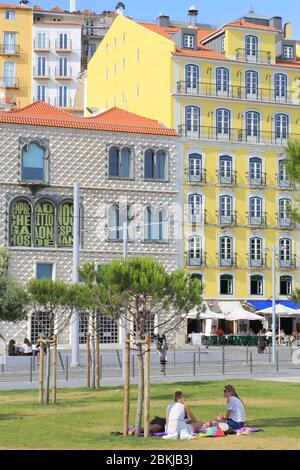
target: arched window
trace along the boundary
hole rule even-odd
[[[202,274],[197,273],[193,273],[189,276],[194,280],[195,279],[199,281],[200,285],[200,291],[202,295],[203,292],[203,278]]]
[[[188,242],[188,265],[191,266],[202,266],[203,262],[202,243],[202,238],[199,236],[190,236]]]
[[[246,60],[252,61],[256,61],[258,57],[258,37],[251,35],[247,35],[245,38],[245,50]]]
[[[263,276],[259,275],[254,275],[250,276],[250,295],[263,295]]]
[[[249,257],[250,267],[263,267],[264,263],[263,250],[263,240],[258,237],[254,237],[250,239],[250,252]]]
[[[197,182],[201,183],[204,182],[204,175],[202,167],[202,155],[194,153],[189,155],[189,181],[192,182]]]
[[[109,149],[109,177],[128,178],[131,176],[131,159],[132,153],[131,149],[125,147],[121,149],[115,146]]]
[[[225,236],[220,238],[219,245],[219,263],[221,267],[225,266],[229,266],[230,267],[235,265],[235,257],[233,251],[233,240],[231,237]]]
[[[36,142],[29,142],[22,147],[21,154],[21,180],[24,181],[40,182],[44,182],[46,178],[45,165],[46,154],[46,150]]]
[[[289,238],[279,239],[279,263],[281,268],[289,268],[293,267],[292,246],[292,242]]]
[[[252,111],[248,111],[246,114],[245,120],[246,126],[246,139],[252,141],[259,142],[260,140],[260,115],[258,112]]]
[[[13,201],[10,208],[10,245],[13,246],[29,247],[32,243],[32,207],[28,200],[24,199],[18,199]]]
[[[265,179],[263,173],[263,167],[261,158],[255,157],[251,157],[249,161],[249,184],[255,186],[260,186],[264,185]]]
[[[185,108],[185,122],[186,130],[187,132],[198,133],[200,132],[200,110],[198,107],[194,106],[189,106]]]
[[[251,197],[249,201],[250,210],[249,213],[249,224],[252,225],[259,225],[259,226],[263,225],[264,221],[262,207],[263,209],[263,203],[262,198],[258,197]]]
[[[195,65],[191,64],[187,64],[185,68],[185,73],[186,89],[186,93],[197,94],[199,89],[199,67]]]
[[[190,223],[194,223],[198,222],[201,223],[203,219],[203,209],[202,196],[198,194],[192,194],[188,196],[189,216],[189,221]]]
[[[274,86],[275,100],[281,102],[286,102],[287,100],[287,76],[284,74],[279,73],[274,75]]]
[[[69,247],[73,246],[73,231],[74,219],[73,202],[68,201],[62,203],[59,208],[58,213],[58,247]]]
[[[120,216],[120,212],[118,204],[114,204],[108,207],[108,239],[111,240],[117,240],[121,239],[121,233]]]
[[[279,216],[278,214],[279,220],[279,226],[284,227],[290,227],[292,223],[291,214],[290,212],[291,208],[291,200],[286,198],[283,198],[279,200]]]
[[[219,183],[224,184],[231,184],[235,182],[235,179],[233,169],[233,158],[227,155],[221,155],[219,159]]]
[[[289,118],[287,115],[283,114],[276,114],[275,119],[275,138],[277,142],[281,142],[287,140],[289,136]]]
[[[167,177],[167,155],[165,151],[161,150],[156,151],[152,149],[147,149],[145,153],[144,168],[145,179],[160,180],[165,180]]]
[[[228,140],[230,138],[231,124],[231,114],[229,110],[225,109],[218,109],[216,112],[216,128],[217,138],[223,138]]]
[[[285,159],[280,159],[278,165],[278,185],[281,187],[291,187],[291,181],[287,172],[286,164],[287,160]]]
[[[292,294],[293,288],[293,280],[292,276],[289,276],[285,275],[280,277],[280,295],[283,295],[288,296]]]
[[[221,67],[216,69],[216,87],[217,95],[220,96],[228,96],[229,94],[229,70],[225,68]]]
[[[220,213],[220,224],[223,225],[230,225],[234,223],[235,221],[235,215],[233,209],[233,198],[230,196],[225,195],[220,197],[219,203]]]
[[[233,293],[233,276],[231,275],[225,274],[220,276],[220,294],[223,295],[232,295]]]
[[[167,240],[168,232],[168,214],[165,208],[161,208],[157,210],[150,206],[148,206],[146,210],[145,219],[145,241],[160,241]]]
[[[53,203],[45,200],[46,201],[39,201],[36,205],[34,209],[34,245],[37,247],[55,247],[55,208]]]
[[[246,98],[258,98],[258,73],[255,71],[249,70],[251,71],[246,71],[245,76],[245,88]]]

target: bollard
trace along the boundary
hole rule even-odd
[[[250,352],[250,372],[252,375],[253,371],[253,354],[254,353]]]
[[[2,373],[4,373],[4,363],[1,364]]]
[[[249,347],[247,343],[246,352],[246,363],[248,366],[249,360]]]
[[[173,353],[173,365],[175,369],[176,363],[176,351],[174,348]]]
[[[31,356],[30,358],[30,380],[31,384],[33,380],[33,360]]]
[[[199,345],[198,352],[198,364],[200,367],[201,363],[201,348]]]
[[[276,356],[276,370],[278,374],[279,371],[279,352],[277,349]]]
[[[132,378],[135,378],[135,357],[133,353],[132,356]]]
[[[100,381],[102,378],[102,369],[103,371],[102,366],[102,356],[100,353]]]
[[[271,344],[269,344],[269,364],[271,364]]]
[[[164,365],[164,371],[163,369],[164,377],[166,377],[166,362]]]
[[[196,373],[196,354],[194,351],[193,356],[193,374],[195,377]]]
[[[62,369],[62,370],[66,370],[65,369],[61,353],[62,352],[58,351],[58,354]]]
[[[66,375],[65,373],[66,377],[66,381],[68,381],[69,377],[69,373],[68,366],[69,360],[67,355],[66,357],[65,371]]]
[[[224,376],[225,374],[225,346],[223,346],[222,351],[222,372]]]
[[[119,351],[117,349],[116,351],[117,357],[120,369],[121,368],[122,370],[122,363],[120,357]]]
[[[35,365],[36,355],[34,350],[33,353],[33,358],[32,356],[33,360],[33,368],[32,366],[34,373],[35,371]]]

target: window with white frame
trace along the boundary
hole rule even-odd
[[[194,49],[195,45],[195,36],[193,35],[188,34],[184,34],[183,42],[184,48],[189,49]]]
[[[12,88],[16,87],[17,83],[16,72],[16,62],[12,61],[4,61],[3,64],[3,78],[4,86],[7,88]]]
[[[44,85],[37,85],[37,90],[36,99],[39,101],[46,101],[46,86]]]
[[[283,140],[287,140],[289,136],[289,117],[285,114],[276,114],[275,119],[275,139],[278,140],[282,141]]]
[[[255,71],[251,70],[245,72],[245,79],[246,97],[253,96],[257,97],[258,93],[258,73]]]
[[[185,66],[185,71],[186,91],[188,93],[197,93],[199,86],[199,67],[195,65],[191,64],[189,64]]]
[[[290,187],[291,185],[291,181],[289,178],[288,172],[287,171],[286,164],[287,160],[285,159],[280,159],[279,162],[278,166],[279,172],[278,183],[280,187]]]
[[[245,50],[246,58],[249,60],[253,60],[257,58],[258,54],[258,37],[251,35],[249,35],[245,37]]]
[[[280,73],[274,75],[274,86],[275,100],[278,101],[285,101],[287,97],[287,76],[284,74]]]
[[[187,106],[185,110],[185,124],[187,132],[199,132],[200,130],[200,110],[198,107],[194,106]]]
[[[39,56],[37,59],[37,73],[38,77],[45,77],[46,75],[46,57],[42,56]]]
[[[251,157],[249,160],[249,183],[252,185],[256,185],[260,186],[263,182],[263,166],[262,159],[258,157]]]
[[[251,197],[249,201],[249,206],[250,211],[249,212],[250,217],[249,224],[252,225],[262,225],[263,223],[263,201],[261,197]]]
[[[253,139],[258,140],[260,136],[260,124],[261,120],[260,115],[258,112],[252,111],[250,111],[246,113],[245,122],[246,120],[246,138],[251,140]]]
[[[61,77],[67,77],[68,75],[68,58],[66,57],[60,57],[59,60],[59,70],[58,70],[60,78]]]
[[[14,21],[16,18],[16,11],[14,10],[5,10],[5,20],[12,21]]]
[[[114,241],[123,240],[123,223],[127,220],[127,227],[128,231],[127,234],[127,238],[129,238],[129,221],[130,223],[129,214],[129,208],[125,205],[121,205],[117,204],[113,204],[108,207],[108,217],[107,215],[108,223],[108,241]]]
[[[41,182],[45,181],[46,175],[46,165],[48,161],[48,153],[45,147],[41,146],[38,141],[32,141],[23,146],[21,150],[21,181],[32,181]]]
[[[51,263],[37,263],[36,266],[36,279],[48,279],[52,280],[53,274],[53,264]]]
[[[284,46],[284,49],[283,54],[285,59],[294,59],[294,47],[292,46]]]
[[[202,223],[203,221],[203,217],[204,213],[203,208],[203,200],[201,195],[197,194],[190,194],[188,197],[189,220],[189,223]]]
[[[280,285],[279,294],[281,295],[288,296],[292,294],[293,288],[293,280],[292,276],[283,275],[285,276],[280,276]]]
[[[114,146],[110,148],[108,154],[109,163],[108,168],[108,176],[116,178],[130,178],[132,175],[132,150],[127,147],[120,147]]]
[[[188,265],[191,266],[202,266],[203,264],[202,240],[202,237],[193,235],[193,236],[189,237],[188,242]]]
[[[59,99],[58,101],[59,107],[67,107],[68,105],[68,86],[64,85],[60,85],[59,88]]]
[[[119,326],[117,321],[111,318],[110,318],[103,314],[100,314],[97,318],[97,329],[100,333],[100,343],[103,344],[115,344],[119,342]]]
[[[3,32],[4,35],[3,40],[4,38],[3,50],[4,54],[16,54],[17,51],[16,38],[17,37],[15,32]]]
[[[166,208],[156,208],[151,206],[147,206],[145,213],[145,241],[167,241],[168,231],[168,214]]]
[[[292,266],[292,242],[289,238],[279,239],[279,264],[281,268],[291,268]]]
[[[233,170],[233,160],[231,156],[225,155],[221,155],[219,158],[219,182],[222,183],[226,184],[230,184],[234,182],[233,177],[234,177]]]
[[[250,263],[250,267],[262,267],[263,265],[263,241],[261,238],[257,237],[252,237],[254,238],[251,238],[249,243],[250,245],[250,254],[249,259]]]
[[[145,179],[150,180],[159,180],[163,181],[167,179],[167,155],[166,151],[161,149],[157,150],[152,149],[148,149],[145,151],[144,162],[144,175]]]
[[[234,266],[235,262],[235,259],[233,251],[233,241],[232,237],[224,236],[225,237],[220,237],[219,244],[219,262],[220,266],[230,266],[228,267]]]
[[[225,109],[218,109],[216,112],[216,129],[217,135],[218,137],[225,136],[223,137],[228,137],[230,136],[231,126],[230,121],[231,123],[231,113],[229,110]]]
[[[227,95],[229,92],[229,70],[223,67],[221,67],[216,69],[216,90],[218,95]]]
[[[232,295],[233,293],[233,276],[231,275],[225,274],[220,276],[220,294],[223,295]]]
[[[231,196],[225,195],[220,197],[219,202],[219,208],[220,224],[233,224],[235,220],[235,215],[233,209],[233,199]]]
[[[290,226],[292,221],[291,218],[291,207],[292,201],[289,199],[285,198],[281,198],[280,200],[279,198],[279,222],[280,226],[285,226],[289,227]]]
[[[263,276],[259,275],[254,275],[250,276],[250,295],[263,295]]]
[[[202,155],[200,154],[194,153],[189,155],[189,172],[188,174],[190,183],[191,182],[203,182],[204,180],[204,175],[202,165]]]

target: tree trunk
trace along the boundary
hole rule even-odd
[[[95,335],[93,334],[91,339],[92,343],[91,345],[92,349],[92,381],[91,388],[94,389],[96,388],[95,381]]]
[[[96,335],[96,388],[99,389],[100,389],[100,343],[100,336],[98,332]]]
[[[44,338],[40,337],[40,343],[39,362],[39,402],[41,405],[44,401],[44,354],[43,343],[43,339]]]
[[[46,380],[46,390],[45,403],[48,404],[49,404],[50,389],[50,381],[51,363],[51,349],[50,344],[47,343],[47,361]]]
[[[56,335],[54,335],[53,340],[53,346],[52,365],[52,403],[56,403],[56,387],[57,367],[57,339]]]
[[[135,432],[135,436],[138,437],[141,435],[141,430],[142,416],[144,397],[144,375],[143,352],[143,347],[141,342],[142,338],[137,336],[137,342],[136,346],[137,350],[137,362],[138,384],[138,395],[137,399],[136,418],[135,426],[136,426]]]
[[[90,366],[91,366],[90,362],[91,357],[90,350],[90,336],[88,333],[87,337],[87,341],[86,358],[86,375],[87,387],[90,388]]]

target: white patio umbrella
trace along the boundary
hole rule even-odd
[[[201,313],[200,318],[201,319],[223,319],[226,317],[222,314],[218,314],[214,312],[210,311],[206,311],[208,312]]]
[[[289,307],[279,303],[275,304],[275,315],[278,315],[279,321],[278,329],[278,333],[280,333],[280,329],[281,325],[280,320],[281,316],[285,315],[289,316],[293,316],[298,314],[299,310],[293,309]],[[272,314],[273,312],[273,306],[266,308],[259,311],[256,313],[268,314]]]
[[[249,312],[244,309],[239,309],[231,312],[225,315],[224,316],[225,320],[232,321],[246,320],[251,321],[259,320],[261,321],[265,321],[265,317]]]

